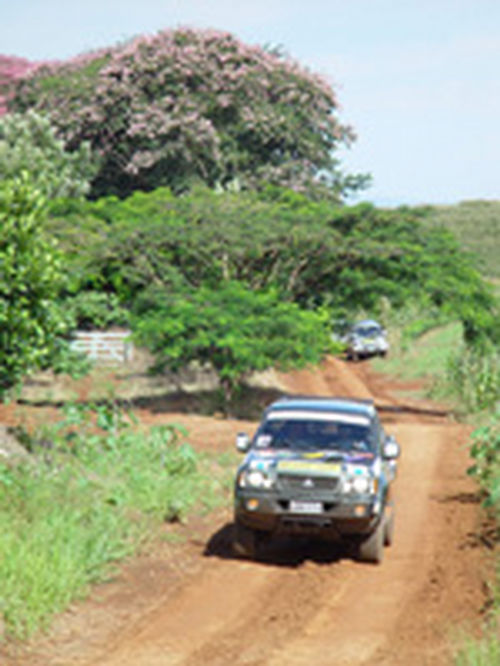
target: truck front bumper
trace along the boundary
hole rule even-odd
[[[380,517],[381,509],[380,499],[375,496],[363,496],[335,498],[311,498],[296,503],[290,498],[254,492],[247,489],[239,491],[235,497],[235,518],[246,526],[263,532],[297,534],[315,534],[330,538],[340,538],[351,535],[363,535],[372,532]]]

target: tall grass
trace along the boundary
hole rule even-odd
[[[460,353],[449,360],[447,378],[450,389],[458,399],[461,412],[468,415],[480,413],[483,424],[473,432],[470,444],[470,452],[473,463],[467,472],[476,480],[483,495],[483,507],[496,526],[497,540],[500,536],[500,412],[498,409],[500,398],[500,357],[496,349],[462,349]],[[493,588],[495,591],[493,615],[494,630],[486,626],[482,639],[478,640],[467,638],[457,652],[455,659],[456,666],[497,666],[500,662],[500,637],[498,633],[498,614],[500,610],[500,600],[497,583]]]
[[[471,348],[462,345],[453,355],[448,358],[447,369],[447,382],[449,392],[458,399],[462,411],[469,414],[493,408],[500,399],[500,355],[494,347],[487,350]]]
[[[476,429],[470,442],[470,452],[473,463],[467,472],[476,480],[484,498],[483,506],[495,526],[500,540],[500,355],[496,347],[482,348],[469,348],[463,344],[462,327],[457,323],[450,323],[427,331],[422,335],[413,336],[412,331],[425,330],[429,317],[415,309],[401,313],[400,321],[392,321],[392,330],[389,326],[392,344],[390,358],[375,362],[377,369],[406,379],[421,378],[430,379],[433,394],[448,400],[458,415],[482,424]],[[498,569],[498,581],[492,583],[493,597],[493,609],[480,640],[470,637],[460,640],[454,658],[455,666],[498,666],[500,662],[500,640],[498,628],[500,607],[500,563]]]
[[[500,663],[500,641],[498,635],[498,629],[490,629],[481,640],[466,639],[455,658],[455,666],[498,666]]]
[[[391,347],[388,357],[383,360],[375,360],[374,365],[377,370],[395,375],[405,380],[422,379],[425,383],[427,392],[439,393],[441,398],[446,395],[442,385],[447,373],[449,359],[461,344],[462,336],[462,325],[457,322],[451,322],[440,326],[435,326],[431,328],[426,325],[420,334],[413,333],[419,324],[411,325],[411,323],[402,329],[389,328],[389,336]]]
[[[30,437],[27,443],[35,453],[29,462],[15,466],[0,462],[0,614],[8,637],[25,638],[49,625],[52,618],[73,600],[86,594],[90,584],[106,578],[112,570],[112,564],[136,550],[154,527],[165,521],[181,520],[193,505],[213,503],[227,498],[228,472],[221,466],[197,454],[183,439],[184,433],[174,426],[154,428],[148,432],[140,432],[115,405],[109,404],[90,410],[72,406],[63,421]]]
[[[477,480],[485,498],[483,504],[492,517],[496,522],[500,537],[500,411],[491,416],[488,424],[482,426],[475,430],[472,436],[470,451],[473,463],[467,472]]]
[[[26,466],[22,469],[3,471],[2,504],[0,508],[2,531],[0,538],[0,609],[9,634],[18,637],[26,637],[38,629],[46,627],[52,615],[66,607],[70,601],[85,593],[89,584],[105,575],[106,565],[131,551],[135,526],[126,516],[124,510],[114,511],[103,503],[101,498],[92,499],[95,485],[76,473],[74,469],[62,469],[55,471],[47,467],[38,468]],[[5,489],[6,479],[10,486]]]
[[[495,346],[477,347],[466,346],[463,339],[463,326],[458,322],[442,321],[434,318],[432,312],[424,313],[411,309],[404,312],[405,316],[400,321],[396,320],[388,327],[391,345],[391,350],[387,359],[375,362],[376,369],[396,375],[404,379],[426,379],[430,392],[433,396],[447,399],[455,405],[458,413],[471,414],[490,409],[500,400],[500,354]]]

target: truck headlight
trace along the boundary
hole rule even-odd
[[[357,476],[352,479],[352,492],[360,494],[365,494],[371,491],[372,481],[370,477],[364,476]]]
[[[244,469],[238,474],[237,485],[241,488],[253,488],[270,489],[274,484],[274,478],[266,471],[258,469]]]
[[[352,468],[348,467],[346,476],[344,477],[342,487],[344,493],[361,494],[375,494],[378,488],[377,479],[364,468],[356,467],[353,466]]]

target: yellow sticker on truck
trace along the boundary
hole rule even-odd
[[[341,472],[341,465],[337,463],[331,463],[315,461],[293,460],[282,460],[278,462],[277,468],[278,472],[290,472],[298,474],[309,474],[313,473],[319,475],[339,475]]]

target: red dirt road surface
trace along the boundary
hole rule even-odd
[[[271,546],[263,561],[255,562],[233,559],[230,546],[232,529],[230,505],[208,517],[176,527],[186,538],[176,543],[163,543],[124,565],[114,580],[94,588],[89,600],[75,605],[58,620],[49,636],[39,639],[13,656],[0,655],[3,666],[343,666],[444,666],[452,663],[452,652],[463,628],[473,631],[478,625],[485,602],[484,582],[489,574],[484,549],[479,547],[479,509],[474,485],[466,478],[468,431],[432,404],[398,398],[395,384],[373,373],[368,364],[346,364],[331,358],[317,371],[302,371],[280,376],[281,387],[293,393],[374,397],[388,432],[395,434],[403,449],[395,492],[397,506],[395,539],[380,566],[359,563],[335,545],[299,543],[284,539]],[[146,421],[184,423],[191,432],[190,440],[195,447],[233,448],[235,432],[256,425],[180,414],[152,414],[142,410],[139,417]]]

